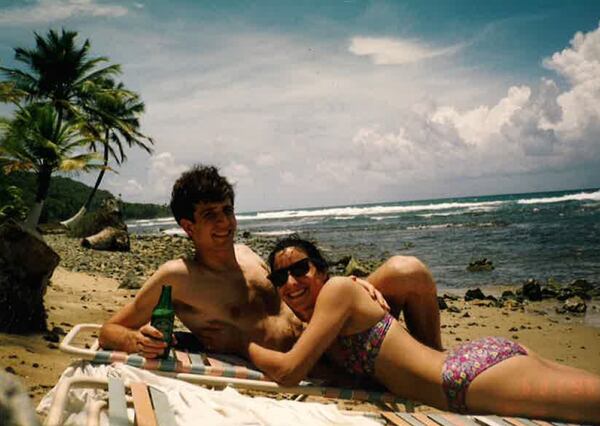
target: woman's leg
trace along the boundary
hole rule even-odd
[[[467,391],[466,402],[470,413],[492,413],[501,415],[556,419],[584,423],[600,423],[600,376],[569,367],[557,365],[530,352],[527,356],[519,355],[505,360],[484,371],[473,380]]]

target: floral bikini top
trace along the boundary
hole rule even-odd
[[[337,341],[339,344],[342,363],[345,369],[353,374],[372,376],[374,374],[375,360],[388,330],[394,319],[392,315],[387,313],[377,323],[368,329],[355,334],[343,336],[338,336]]]

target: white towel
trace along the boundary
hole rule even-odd
[[[97,365],[86,362],[76,362],[65,370],[56,386],[43,398],[37,408],[39,414],[47,415],[57,387],[61,381],[74,376],[85,376],[105,378],[110,377],[118,377],[127,382],[141,382],[155,387],[165,393],[172,408],[178,425],[289,425],[380,425],[373,419],[362,416],[352,416],[341,413],[334,404],[325,404],[272,399],[263,397],[251,397],[242,395],[230,386],[221,391],[209,390],[180,380],[159,376],[149,371],[117,363],[112,365]],[[86,409],[94,400],[106,399],[106,391],[90,389],[72,389],[64,415],[65,425],[86,425]],[[108,425],[107,415],[102,413],[101,425]]]

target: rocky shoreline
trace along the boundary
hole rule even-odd
[[[70,271],[97,274],[118,280],[120,288],[135,289],[139,288],[161,264],[171,259],[193,256],[193,245],[189,239],[181,236],[159,235],[131,235],[131,250],[126,252],[97,251],[81,246],[80,239],[69,237],[63,234],[49,234],[45,236],[46,241],[61,257],[60,266]],[[452,303],[458,299],[470,301],[492,307],[524,310],[526,307],[533,311],[581,316],[589,309],[596,311],[600,311],[600,288],[584,280],[575,279],[569,283],[559,283],[553,280],[542,282],[534,279],[530,279],[521,285],[509,287],[496,296],[483,293],[481,289],[469,289],[462,295],[446,293],[438,298],[440,309],[457,309]],[[323,247],[324,252],[331,263],[332,274],[365,276],[376,268],[385,259],[377,260],[363,261],[343,253],[338,253]],[[248,245],[265,260],[277,239],[252,235],[246,231],[238,235],[237,242]]]

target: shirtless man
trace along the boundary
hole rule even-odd
[[[108,349],[116,349],[153,358],[162,352],[165,345],[161,333],[148,323],[164,283],[172,285],[172,300],[177,317],[207,348],[222,352],[241,352],[245,336],[268,348],[285,351],[291,348],[302,330],[302,324],[282,301],[267,278],[268,268],[261,258],[247,246],[234,244],[237,223],[234,212],[234,192],[232,187],[216,168],[208,166],[196,166],[181,176],[174,185],[170,205],[176,220],[195,244],[195,255],[194,259],[179,259],[166,262],[146,282],[133,301],[121,309],[103,325],[99,338],[101,346]],[[441,350],[440,326],[435,284],[427,268],[414,257],[393,256],[366,279],[383,294],[396,317],[402,309],[409,331],[422,343]],[[369,287],[364,281],[362,286]]]

